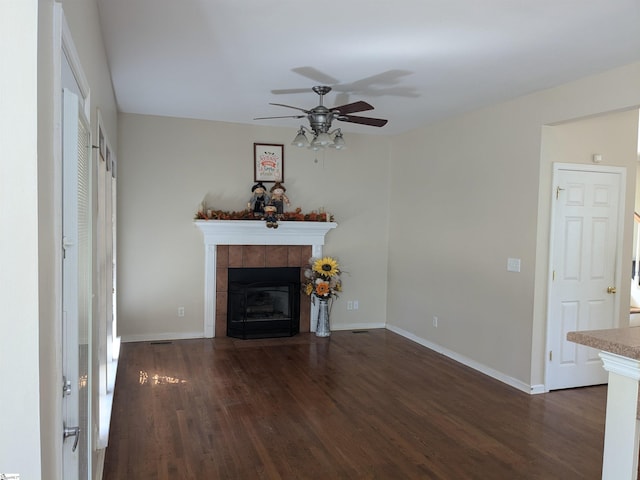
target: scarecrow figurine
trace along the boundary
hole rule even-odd
[[[253,194],[248,203],[248,209],[252,211],[255,217],[262,217],[265,211],[264,207],[268,204],[269,200],[269,196],[266,192],[266,188],[260,181],[253,186],[251,190]]]
[[[276,207],[276,214],[281,218],[284,212],[284,204],[290,205],[290,202],[288,198],[285,194],[286,188],[280,182],[276,182],[270,190],[271,194],[271,199],[269,204]]]
[[[266,205],[264,208],[265,214],[264,221],[265,219],[267,228],[272,228],[277,229],[279,225],[278,225],[277,221],[276,212],[276,207],[272,205]]]

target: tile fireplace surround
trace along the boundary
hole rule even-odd
[[[277,229],[266,228],[265,222],[254,220],[197,220],[193,223],[203,232],[205,250],[204,337],[226,336],[227,284],[227,271],[229,267],[278,267],[283,266],[302,267],[310,257],[321,257],[326,234],[332,229],[338,227],[336,222],[300,222],[294,221],[280,222]],[[301,299],[300,331],[315,331],[315,325],[310,320],[316,316],[315,307],[304,295]]]

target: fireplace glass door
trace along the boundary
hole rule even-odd
[[[257,268],[229,269],[228,307],[227,312],[227,336],[245,339],[252,338],[264,338],[290,336],[296,335],[299,331],[300,289],[299,273],[300,268]]]

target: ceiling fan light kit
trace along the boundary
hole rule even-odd
[[[303,148],[307,148],[316,151],[328,147],[338,149],[345,149],[347,145],[339,128],[327,133],[323,133],[317,134],[305,126],[301,125],[291,145]],[[307,137],[305,131],[314,136],[310,143]],[[335,135],[332,139],[331,135]]]
[[[310,144],[305,134],[304,126],[301,125],[301,126],[298,132],[291,145],[293,145],[299,147],[309,147]]]
[[[319,105],[309,110],[284,104],[270,103],[272,105],[295,109],[304,112],[304,115],[297,115],[255,118],[255,120],[282,118],[307,118],[310,126],[301,125],[291,145],[312,150],[317,150],[327,147],[338,149],[346,149],[346,143],[340,128],[331,131],[332,120],[342,121],[378,127],[384,126],[388,121],[384,119],[356,116],[350,114],[375,109],[365,101],[359,101],[332,108],[328,108],[323,105],[323,97],[332,90],[330,86],[315,86],[311,89],[320,96]],[[305,131],[314,136],[310,143],[305,133]]]
[[[342,133],[340,129],[337,129],[337,131],[333,140],[333,144],[329,144],[329,147],[337,149],[344,149],[346,148],[346,144]]]

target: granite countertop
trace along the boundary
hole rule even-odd
[[[640,327],[628,327],[613,329],[570,332],[567,335],[567,340],[604,351],[637,360],[640,360]]]

